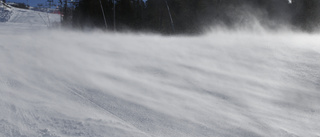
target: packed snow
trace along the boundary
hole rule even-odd
[[[309,34],[287,31],[276,32],[260,31],[225,31],[216,29],[206,35],[195,37],[173,36],[168,37],[151,34],[131,34],[96,32],[83,32],[48,29],[44,21],[39,14],[47,17],[46,13],[11,8],[10,18],[0,24],[0,136],[7,137],[73,137],[77,136],[90,137],[141,137],[145,136],[164,137],[303,137],[320,137],[320,34]],[[59,21],[59,15],[48,14],[52,22]]]
[[[24,9],[15,8],[10,6],[11,5],[2,4],[2,1],[0,1],[0,23],[2,22],[1,26],[6,25],[11,25],[11,27],[17,27],[21,29],[21,27],[33,30],[36,30],[40,28],[51,27],[52,25],[56,25],[60,20],[60,15],[56,14],[48,14],[44,12],[35,11]]]

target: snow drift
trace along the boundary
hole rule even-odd
[[[25,136],[29,137],[38,136],[46,137],[83,136],[89,137],[110,136],[124,137],[129,136],[184,136],[208,136],[224,137],[273,136],[290,137],[297,136],[320,137],[320,131],[320,73],[320,46],[319,34],[312,35],[287,31],[275,33],[238,31],[229,32],[216,30],[206,35],[198,37],[164,37],[155,35],[139,34],[113,34],[97,32],[81,32],[39,29],[24,27],[21,31],[21,26],[29,26],[15,23],[1,23],[0,29],[0,136],[13,137]]]

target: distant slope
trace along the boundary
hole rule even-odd
[[[50,24],[60,22],[60,16],[57,14],[48,14],[44,12],[41,12],[24,9],[21,9],[9,6],[5,6],[1,3],[2,6],[0,6],[0,22],[13,23],[18,23],[33,26],[43,26],[43,25],[47,26]]]
[[[23,9],[15,8],[13,8],[13,13],[11,16],[10,20],[8,20],[8,22],[13,23],[21,23],[33,25],[48,25],[50,20],[50,23],[59,22],[60,20],[60,16],[56,14],[49,14],[42,12],[35,11]]]
[[[4,4],[1,0],[0,2],[0,22],[7,22],[10,18],[12,13],[11,6]]]

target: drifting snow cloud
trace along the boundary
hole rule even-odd
[[[285,31],[276,33],[264,31],[255,32],[243,31],[229,31],[215,30],[205,35],[197,37],[164,37],[156,35],[142,34],[113,34],[98,32],[80,32],[43,29],[44,25],[34,25],[8,22],[0,25],[0,125],[0,136],[132,136],[244,136],[306,136],[315,137],[319,135],[320,101],[319,86],[320,78],[319,68],[320,48],[319,35],[312,35]]]

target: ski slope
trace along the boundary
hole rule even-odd
[[[6,5],[5,3],[4,5],[2,1],[0,1],[0,22],[7,22],[9,20],[12,13],[11,7]]]
[[[288,31],[276,32],[231,31],[215,30],[205,35],[196,37],[166,37],[150,34],[131,34],[92,32],[81,32],[57,30],[48,30],[34,12],[14,9],[13,14],[8,22],[0,23],[0,136],[7,137],[73,137],[77,136],[90,137],[231,137],[320,137],[320,43],[319,34],[307,34]]]
[[[25,9],[15,8],[9,5],[3,5],[1,0],[0,7],[0,24],[2,21],[2,25],[8,25],[17,27],[24,30],[26,29],[29,30],[36,30],[40,28],[38,27],[44,28],[50,26],[51,26],[60,22],[60,15],[56,14],[48,14],[44,12],[41,12],[29,10]]]

